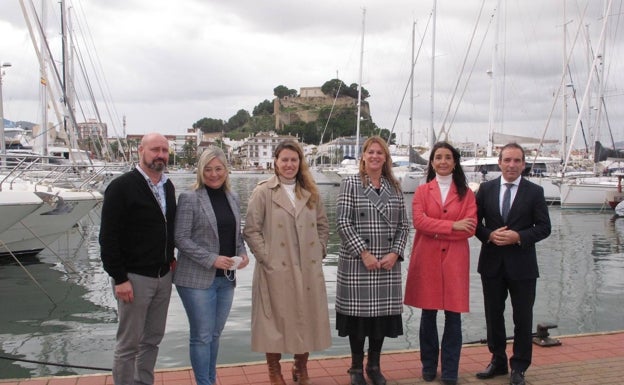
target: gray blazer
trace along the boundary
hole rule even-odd
[[[202,187],[196,190],[182,193],[179,197],[175,221],[175,243],[178,250],[177,266],[174,272],[174,284],[186,287],[201,289],[207,288],[212,284],[217,269],[213,266],[219,254],[220,248],[216,217],[206,190]],[[235,192],[230,191],[226,193],[228,201],[236,220],[236,249],[238,255],[247,255],[241,231],[241,221],[239,197]]]

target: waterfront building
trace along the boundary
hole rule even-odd
[[[254,168],[267,170],[273,168],[273,154],[276,147],[282,140],[290,139],[298,141],[298,138],[291,135],[279,135],[273,131],[267,132],[259,132],[254,136],[250,136],[238,149],[238,155],[242,169],[249,169]]]

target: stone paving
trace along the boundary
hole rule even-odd
[[[556,337],[563,343],[559,346],[549,347],[534,346],[533,362],[526,374],[526,385],[551,385],[560,384],[583,385],[624,385],[624,330],[614,332],[573,336]],[[432,382],[425,382],[420,375],[421,367],[417,350],[383,352],[381,366],[389,385],[440,384],[439,377]],[[485,368],[491,356],[485,345],[464,346],[461,357],[459,384],[484,385],[504,385],[509,383],[509,376],[501,376],[486,380],[480,380],[475,377],[475,373]],[[308,364],[309,374],[314,385],[350,385],[347,372],[350,362],[350,356],[332,357],[316,357],[312,356]],[[217,385],[268,385],[267,367],[264,362],[219,365]],[[110,373],[102,373],[90,375],[8,380],[0,380],[0,385],[114,385]],[[196,385],[191,368],[157,369],[155,385]],[[281,365],[287,385],[296,385],[289,376],[293,361],[285,359]],[[511,344],[508,344],[508,354],[511,354]]]

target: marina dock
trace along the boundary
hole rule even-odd
[[[534,346],[533,355],[533,362],[526,374],[526,385],[552,385],[557,384],[594,385],[612,385],[624,383],[624,330],[611,332],[555,337],[561,341],[561,346],[546,347]],[[418,350],[390,351],[382,353],[382,370],[388,381],[388,385],[431,384],[440,384],[439,377],[429,383],[424,381],[421,376],[421,367]],[[487,346],[480,345],[465,345],[462,350],[458,384],[487,385],[505,385],[509,383],[509,376],[501,376],[486,380],[480,380],[475,377],[476,372],[484,369],[490,358]],[[336,357],[311,357],[308,366],[310,377],[315,385],[346,385],[350,384],[347,372],[351,358],[347,355]],[[219,365],[217,385],[268,385],[267,367],[264,362]],[[111,373],[100,373],[88,375],[8,380],[0,380],[1,385],[113,385]],[[155,385],[195,385],[192,370],[187,367],[183,368],[157,369]],[[296,384],[289,375],[292,365],[292,358],[285,354],[282,363],[282,371],[287,384]],[[511,355],[511,344],[508,344],[507,352]]]

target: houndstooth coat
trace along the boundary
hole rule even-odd
[[[349,316],[372,317],[394,315],[402,313],[402,288],[401,267],[409,231],[409,225],[402,192],[396,191],[387,179],[382,177],[381,189],[379,195],[370,182],[367,186],[363,186],[359,174],[343,179],[337,202],[337,229],[341,239],[337,276],[336,312]],[[392,270],[381,270],[368,271],[362,261],[360,254],[365,248],[379,259],[391,252],[397,253],[399,258]]]

